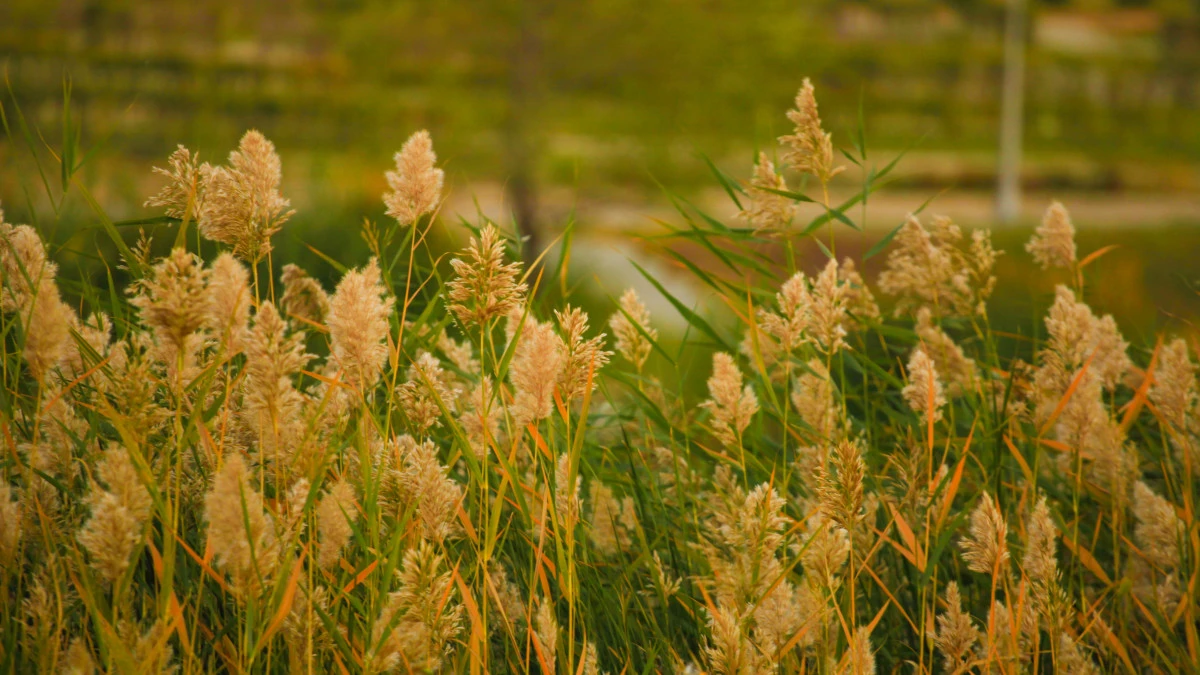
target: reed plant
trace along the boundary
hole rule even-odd
[[[866,253],[886,257],[883,273],[868,280],[859,261],[836,256],[838,230],[860,227],[869,198],[897,164],[873,165],[861,134],[843,151],[822,126],[813,87],[806,80],[788,117],[796,127],[737,180],[713,169],[740,216],[726,223],[679,199],[679,218],[648,240],[708,291],[723,313],[688,306],[667,283],[642,272],[688,327],[682,340],[670,339],[634,289],[623,292],[597,320],[572,304],[569,239],[522,259],[521,241],[487,218],[461,223],[470,240],[447,264],[429,243],[442,218],[444,176],[427,131],[412,135],[387,173],[386,219],[360,228],[370,262],[341,272],[335,287],[271,254],[293,210],[280,190],[282,165],[270,140],[250,130],[224,163],[207,164],[183,146],[171,154],[147,210],[176,229],[165,256],[148,236],[130,246],[73,174],[78,157],[63,152],[63,187],[86,195],[119,254],[107,264],[131,280],[63,292],[66,285],[38,228],[0,221],[3,351],[0,355],[0,670],[13,673],[539,672],[544,673],[1200,673],[1200,527],[1195,516],[1200,434],[1195,333],[1184,331],[1131,347],[1115,322],[1087,305],[1089,277],[1103,274],[1104,251],[1078,252],[1068,210],[1055,202],[1025,250],[1060,283],[1035,338],[1010,334],[988,320],[997,256],[987,230],[965,232],[948,217],[915,213]],[[831,202],[830,181],[858,173],[863,188],[843,203]],[[796,261],[799,247],[819,247],[827,262],[808,269]],[[817,203],[820,215],[799,223],[800,203]]]

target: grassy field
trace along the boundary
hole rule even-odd
[[[1036,230],[974,231],[927,212],[863,231],[859,201],[893,169],[882,167],[850,198],[829,190],[870,163],[862,146],[835,153],[806,80],[786,123],[788,135],[734,179],[714,166],[709,179],[728,199],[726,218],[674,195],[677,211],[638,235],[627,276],[577,272],[589,256],[587,231],[567,223],[541,253],[483,215],[449,223],[443,170],[428,132],[413,133],[378,182],[383,213],[294,213],[274,144],[248,131],[225,163],[181,149],[159,162],[144,214],[108,215],[68,141],[30,182],[56,215],[32,226],[0,220],[2,368],[0,394],[0,670],[7,672],[127,673],[480,672],[602,673],[1193,672],[1200,670],[1200,525],[1195,517],[1200,419],[1189,230],[1077,233],[1067,205],[1050,204]],[[1160,275],[1172,295],[1130,295],[1142,278]],[[302,223],[337,217],[316,241]]]

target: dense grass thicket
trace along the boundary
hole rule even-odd
[[[0,221],[3,345],[0,396],[0,671],[15,673],[555,672],[560,673],[1179,673],[1200,671],[1200,529],[1194,516],[1200,457],[1200,397],[1191,331],[1130,346],[1115,321],[1088,308],[1090,280],[1104,273],[1106,249],[1078,250],[1067,208],[1055,203],[1023,251],[1058,285],[1033,338],[994,329],[988,317],[997,252],[987,231],[964,232],[948,218],[915,215],[869,250],[887,262],[874,279],[837,253],[837,239],[893,165],[871,169],[863,142],[836,152],[806,81],[776,155],[763,154],[746,182],[713,172],[740,210],[738,222],[723,223],[685,204],[659,239],[704,249],[707,264],[676,256],[736,322],[690,308],[647,272],[645,278],[687,322],[684,340],[660,340],[655,319],[631,289],[598,321],[572,305],[569,231],[550,253],[520,265],[520,243],[491,222],[466,223],[471,242],[447,264],[429,247],[444,183],[428,133],[418,131],[397,154],[384,199],[389,219],[360,229],[371,262],[345,272],[333,289],[273,254],[272,240],[292,215],[273,144],[251,130],[223,165],[203,164],[183,146],[171,156],[148,208],[177,226],[168,242],[124,241],[106,220],[121,259],[108,261],[110,283],[65,292],[37,229]],[[867,178],[859,197],[831,205],[826,187],[847,163]],[[800,243],[825,251],[826,264],[797,270]],[[796,203],[816,201],[824,215],[797,223]]]

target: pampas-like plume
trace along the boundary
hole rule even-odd
[[[1157,367],[1154,373],[1154,382],[1149,391],[1149,399],[1158,408],[1164,419],[1178,431],[1189,431],[1189,416],[1194,416],[1191,424],[1200,424],[1200,398],[1197,393],[1197,384],[1196,379],[1197,367],[1190,358],[1187,342],[1181,338],[1175,338],[1161,350]]]
[[[836,259],[830,259],[823,270],[814,280],[812,291],[812,303],[810,308],[811,326],[812,333],[822,351],[827,354],[835,353],[845,345],[844,338],[847,332],[843,325],[847,315],[845,288],[839,282],[838,265]]]
[[[940,420],[942,415],[941,409],[946,403],[938,373],[933,361],[921,346],[913,351],[908,364],[908,372],[909,384],[903,388],[902,393],[906,401],[912,409],[924,418],[931,414],[934,420]]]
[[[249,285],[249,275],[246,269],[235,257],[228,253],[223,253],[213,262],[209,275],[207,312],[208,326],[216,336],[227,357],[235,355],[243,349],[253,297]]]
[[[1089,377],[1096,377],[1105,388],[1111,390],[1119,384],[1132,365],[1127,355],[1128,345],[1121,335],[1111,314],[1098,319],[1087,304],[1076,300],[1073,292],[1065,286],[1059,285],[1056,289],[1056,298],[1047,315],[1045,322],[1049,337],[1046,348],[1040,353],[1041,365],[1035,377],[1035,388],[1040,391],[1042,407],[1053,408],[1083,365],[1090,360]]]
[[[214,555],[216,563],[232,577],[236,589],[243,593],[256,593],[263,578],[270,574],[278,560],[276,535],[273,521],[265,510],[262,496],[249,485],[250,472],[240,454],[229,452],[213,480],[212,488],[205,498],[205,518],[208,523],[208,544]]]
[[[776,173],[774,164],[769,160],[766,153],[760,153],[754,169],[754,175],[748,184],[748,207],[738,213],[738,218],[753,228],[756,234],[765,231],[785,231],[796,214],[796,206],[790,198],[768,191],[773,190],[786,191],[788,188],[784,178]]]
[[[612,353],[603,349],[605,335],[601,334],[587,340],[583,337],[588,328],[588,315],[581,310],[568,305],[564,311],[555,310],[555,317],[564,336],[565,360],[559,378],[558,385],[563,399],[568,402],[584,395],[585,392],[595,389],[601,368],[607,363]]]
[[[725,607],[721,606],[716,608],[706,608],[709,630],[711,635],[704,648],[704,656],[713,675],[747,675],[758,672],[758,655],[753,645],[743,631],[740,620],[736,613]]]
[[[870,628],[861,625],[851,638],[845,652],[837,665],[836,672],[846,675],[876,675],[876,663],[870,640]]]
[[[1185,528],[1172,505],[1156,493],[1145,482],[1139,481],[1134,484],[1132,505],[1135,518],[1134,538],[1145,562],[1151,570],[1136,570],[1141,588],[1134,587],[1146,600],[1154,596],[1164,596],[1164,584],[1159,581],[1165,577],[1169,580],[1182,565],[1183,559],[1179,542],[1180,534]],[[1177,600],[1177,598],[1161,597],[1168,600]]]
[[[759,309],[757,319],[762,331],[779,341],[779,349],[789,354],[808,340],[808,332],[813,323],[812,314],[813,298],[809,290],[807,280],[803,272],[798,272],[784,282],[776,296],[779,313]],[[773,351],[769,345],[760,345],[767,356]]]
[[[316,510],[317,528],[320,536],[319,563],[322,568],[330,568],[335,564],[342,550],[349,541],[352,534],[352,524],[357,518],[357,509],[354,486],[343,477],[334,485],[320,502]]]
[[[531,627],[531,635],[535,644],[535,661],[541,664],[541,673],[556,673],[557,650],[559,635],[559,626],[555,613],[553,602],[544,597],[538,601],[538,608],[534,618],[534,623]]]
[[[749,425],[752,417],[758,410],[758,400],[750,386],[743,387],[743,377],[732,356],[722,351],[713,355],[713,374],[707,381],[710,399],[701,404],[701,407],[708,409],[713,417],[712,427],[715,435],[726,447],[735,448],[739,446],[742,434]]]
[[[933,321],[933,314],[929,308],[923,306],[918,312],[914,329],[921,342],[922,348],[932,360],[938,374],[944,378],[946,383],[945,395],[952,398],[971,390],[978,377],[975,361],[967,357],[960,346]]]
[[[16,500],[12,499],[14,492],[7,482],[0,482],[0,566],[7,567],[15,560],[21,543],[22,529],[21,503],[18,495]]]
[[[14,227],[4,222],[2,210],[0,213],[0,307],[5,312],[17,312],[24,329],[23,356],[35,381],[45,384],[49,372],[72,356],[75,352],[70,329],[79,322],[72,309],[62,301],[55,280],[57,267],[47,259],[45,248],[40,238],[33,229],[25,225]]]
[[[70,643],[63,657],[63,662],[59,671],[59,675],[94,675],[96,671],[96,665],[87,649],[85,641],[81,638],[73,638]]]
[[[444,182],[444,171],[435,167],[436,157],[429,132],[422,130],[411,135],[394,157],[396,170],[386,172],[386,178],[392,191],[384,195],[383,200],[387,208],[387,215],[393,217],[402,225],[412,225],[424,214],[436,210]]]
[[[801,420],[811,429],[816,441],[821,443],[836,439],[844,423],[836,398],[836,388],[824,364],[819,359],[811,359],[806,365],[807,371],[796,379],[791,392],[791,401]]]
[[[139,281],[134,288],[136,292],[130,302],[140,310],[142,322],[153,330],[160,345],[170,350],[168,356],[189,350],[189,338],[206,326],[210,317],[208,287],[210,272],[204,268],[200,258],[182,248],[176,248],[153,267],[148,277]]]
[[[0,265],[2,288],[0,292],[0,308],[6,313],[14,312],[27,313],[30,305],[43,284],[54,279],[57,273],[57,265],[48,259],[43,242],[34,229],[26,225],[12,226],[4,221],[3,211],[0,211]]]
[[[894,240],[885,271],[879,276],[879,285],[885,293],[897,296],[894,316],[913,315],[922,307],[929,307],[936,316],[963,316],[982,315],[986,309],[986,301],[994,289],[995,283],[992,267],[999,253],[992,248],[988,232],[976,232],[969,247],[963,250],[961,229],[946,217],[937,216],[926,231],[914,214],[910,216]]]
[[[293,264],[287,264],[282,268],[281,281],[284,287],[284,292],[279,301],[279,306],[285,315],[292,316],[316,324],[323,324],[330,309],[329,296],[319,283],[299,267]]]
[[[1049,585],[1056,582],[1057,572],[1056,544],[1058,531],[1051,517],[1047,499],[1043,494],[1038,500],[1027,522],[1025,549],[1021,565],[1021,569],[1032,584],[1035,596],[1044,596]]]
[[[776,555],[784,542],[784,533],[792,521],[782,511],[785,502],[767,482],[757,486],[747,494],[734,481],[726,468],[714,477],[714,493],[710,499],[710,514],[704,528],[712,543],[701,544],[713,571],[717,600],[722,606],[741,607],[756,603],[779,577],[783,568]]]
[[[855,441],[843,440],[830,455],[830,467],[819,467],[817,495],[823,512],[832,520],[850,532],[855,532],[866,517],[864,506],[864,481],[866,466],[862,456],[862,447]]]
[[[461,631],[464,606],[456,599],[457,593],[451,573],[442,569],[445,561],[433,543],[422,541],[405,553],[402,568],[395,573],[399,581],[399,589],[389,594],[389,601],[374,624],[373,649],[369,656],[367,672],[374,673],[398,670],[402,672],[437,672],[453,648],[453,642]]]
[[[184,220],[194,220],[203,208],[204,182],[212,168],[209,164],[200,165],[198,153],[193,153],[180,143],[168,159],[168,168],[153,167],[152,172],[167,177],[168,182],[158,194],[146,200],[144,207],[163,207],[167,216]]]
[[[397,399],[406,417],[418,435],[424,435],[432,428],[441,424],[442,406],[453,409],[460,390],[454,386],[451,374],[443,370],[437,357],[427,351],[421,350],[407,372],[408,380],[397,387]]]
[[[579,520],[581,508],[581,502],[580,493],[582,478],[577,474],[572,482],[571,477],[569,455],[563,453],[556,462],[554,502],[558,525],[561,532],[568,532],[574,529]]]
[[[1055,663],[1055,672],[1064,675],[1099,675],[1100,672],[1089,657],[1084,653],[1083,649],[1076,640],[1064,631],[1059,634]]]
[[[615,498],[611,489],[598,480],[591,480],[590,485],[591,512],[588,521],[590,526],[592,543],[605,555],[613,555],[630,547],[638,526],[635,506],[632,497],[626,497],[620,501]]]
[[[273,144],[256,130],[250,130],[241,139],[238,150],[231,152],[228,167],[213,167],[206,171],[198,223],[201,234],[211,240],[232,246],[235,255],[252,264],[256,264],[272,251],[270,239],[295,212],[289,209],[290,203],[280,194],[281,164]]]
[[[839,269],[839,278],[844,289],[846,307],[849,313],[853,315],[860,327],[866,324],[877,323],[880,319],[880,310],[873,294],[860,273],[857,270],[853,259],[847,257],[843,259],[842,263]]]
[[[457,511],[463,496],[463,488],[448,475],[448,469],[439,462],[436,445],[430,440],[419,443],[410,436],[405,435],[398,438],[397,443],[401,461],[398,478],[403,500],[399,506],[401,514],[415,504],[416,514],[422,526],[423,536],[431,541],[440,542],[459,533],[460,529],[457,518]]]
[[[378,381],[387,357],[388,348],[386,342],[389,330],[388,318],[394,303],[383,284],[377,261],[373,258],[362,270],[353,270],[347,273],[340,282],[332,299],[328,319],[331,347],[331,356],[350,384],[361,392],[368,392]]]
[[[463,324],[482,326],[492,319],[506,315],[511,309],[520,305],[527,287],[519,281],[520,263],[504,264],[504,244],[499,231],[489,224],[480,231],[479,239],[472,238],[463,258],[455,258],[450,263],[457,276],[446,284],[446,292],[449,308]]]
[[[106,485],[107,490],[94,485],[87,501],[91,509],[91,517],[77,536],[78,541],[88,551],[91,565],[105,583],[114,584],[129,566],[131,554],[141,539],[144,525],[149,518],[152,502],[125,449],[119,446],[111,446],[96,467],[96,477]]]
[[[243,385],[242,419],[255,434],[260,450],[265,458],[273,460],[290,457],[296,449],[303,427],[301,412],[306,398],[295,388],[292,378],[313,358],[304,351],[304,337],[300,333],[287,334],[287,326],[271,302],[264,302],[256,313],[254,324],[245,341],[246,360]]]
[[[640,372],[652,349],[651,340],[657,340],[658,333],[650,324],[650,315],[634,289],[628,288],[619,300],[619,310],[612,315],[609,321],[609,325],[616,339],[615,350]]]
[[[1076,264],[1076,255],[1075,230],[1067,210],[1060,202],[1054,200],[1045,212],[1042,223],[1035,231],[1025,248],[1043,269],[1050,269],[1051,267],[1070,268]]]
[[[520,334],[510,368],[510,379],[515,390],[514,401],[511,410],[518,427],[544,419],[552,414],[555,387],[566,365],[566,347],[551,325],[527,318]]]
[[[985,491],[971,515],[969,533],[960,543],[964,558],[970,570],[978,573],[999,576],[1006,571],[1005,566],[1009,558],[1007,542],[1007,525],[993,498]]]
[[[477,458],[481,458],[487,453],[489,445],[494,443],[500,432],[499,424],[503,411],[495,397],[494,386],[490,377],[484,376],[476,387],[467,397],[467,405],[458,420]]]
[[[979,632],[969,614],[965,613],[962,608],[962,602],[957,582],[952,581],[947,584],[945,593],[946,611],[937,616],[937,630],[933,637],[934,644],[944,657],[947,673],[961,673],[967,671],[972,647],[978,639]]]
[[[814,94],[814,89],[809,79],[805,78],[795,100],[796,109],[787,113],[788,118],[795,126],[794,133],[778,139],[786,148],[783,159],[795,170],[815,176],[823,185],[827,185],[832,178],[845,169],[841,166],[835,166],[831,134],[825,132],[823,128]]]

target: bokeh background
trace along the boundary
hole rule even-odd
[[[1141,333],[1195,316],[1200,220],[1200,3],[1190,0],[1030,0],[1021,24],[1026,35],[1021,217],[1014,224],[994,222],[1005,12],[1004,0],[657,0],[477,0],[441,3],[358,0],[269,0],[247,3],[207,0],[6,0],[0,4],[0,58],[7,82],[2,97],[6,135],[0,139],[0,201],[12,222],[36,222],[70,263],[82,271],[105,249],[93,208],[60,183],[59,157],[74,157],[79,181],[116,222],[155,215],[140,205],[160,184],[149,172],[181,142],[211,161],[223,159],[247,128],[258,128],[277,144],[284,163],[284,191],[299,213],[277,239],[285,257],[304,261],[319,274],[333,272],[311,248],[352,264],[367,254],[357,235],[364,218],[382,219],[383,174],[405,137],[428,127],[448,177],[449,197],[438,241],[454,246],[456,218],[482,212],[544,243],[575,222],[575,265],[603,294],[620,292],[632,256],[672,280],[670,267],[634,238],[673,218],[669,191],[724,219],[735,213],[707,167],[706,156],[730,176],[747,178],[754,154],[789,129],[784,114],[805,75],[815,82],[825,125],[846,149],[862,128],[870,162],[880,167],[907,152],[866,212],[867,234],[845,245],[866,248],[922,204],[969,227],[996,227],[997,241],[1008,250],[996,310],[1029,322],[1040,310],[1018,290],[1033,282],[1021,243],[1052,198],[1067,203],[1079,228],[1083,254],[1112,243],[1120,245],[1090,267],[1094,303]],[[855,169],[839,177],[835,192],[845,195],[861,188],[863,174]],[[688,299],[687,282],[677,276],[678,293]]]

